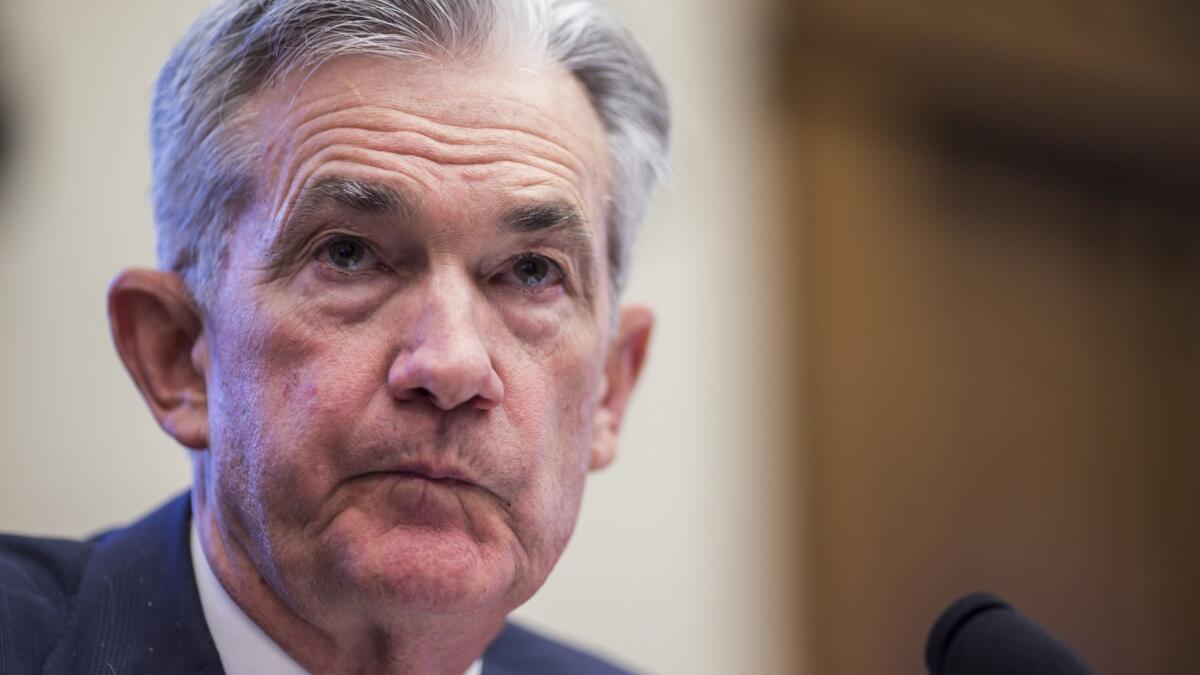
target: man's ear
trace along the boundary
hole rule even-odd
[[[608,466],[616,456],[617,439],[623,415],[644,363],[654,322],[653,312],[645,307],[628,307],[622,309],[617,333],[611,344],[605,367],[605,390],[594,420],[593,440],[589,461],[589,470],[596,470]]]
[[[108,313],[114,343],[125,366],[160,426],[184,446],[194,449],[208,448],[207,392],[208,349],[199,311],[180,278],[172,273],[146,269],[127,269],[118,274],[110,284],[108,292]]]

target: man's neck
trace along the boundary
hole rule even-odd
[[[261,630],[263,635],[303,669],[313,673],[378,673],[448,675],[468,674],[486,646],[503,626],[503,621],[482,627],[452,623],[443,616],[421,621],[407,617],[402,626],[363,622],[348,626],[327,620],[341,615],[332,609],[325,616],[310,620],[290,609],[257,570],[244,550],[230,537],[225,537],[217,526],[214,514],[193,490],[193,523],[200,562],[208,568],[221,589],[248,620]]]

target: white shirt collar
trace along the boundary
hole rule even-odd
[[[200,599],[202,611],[216,647],[223,667],[227,675],[258,675],[264,673],[275,675],[309,675],[307,671],[297,663],[256,624],[240,608],[227,593],[214,574],[200,544],[197,528],[192,524],[190,540],[194,576]],[[482,659],[476,659],[463,675],[482,675]]]

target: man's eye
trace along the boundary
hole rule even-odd
[[[531,290],[536,290],[553,286],[562,282],[562,271],[558,264],[546,257],[533,254],[524,254],[514,260],[510,269],[510,274],[518,286]]]
[[[319,252],[319,257],[323,260],[340,269],[348,271],[356,271],[361,270],[365,259],[369,257],[370,253],[365,243],[356,238],[347,236],[338,236],[323,244]]]

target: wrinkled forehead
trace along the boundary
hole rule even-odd
[[[572,191],[591,222],[603,231],[608,183],[608,162],[604,128],[582,84],[561,65],[526,59],[503,59],[484,63],[445,59],[401,60],[393,57],[349,56],[332,59],[315,69],[291,74],[255,96],[247,130],[262,159],[257,177],[259,204],[280,218],[320,170],[313,166],[338,154],[332,146],[353,138],[343,150],[365,164],[410,158],[479,169],[467,179],[507,168],[541,170],[545,181]]]
[[[434,114],[449,114],[468,122],[482,114],[494,113],[553,118],[572,119],[578,127],[589,117],[602,135],[602,127],[583,85],[561,64],[538,57],[503,56],[494,59],[443,57],[406,58],[363,54],[334,57],[311,67],[297,68],[280,77],[273,78],[254,96],[259,112],[276,114],[303,108],[304,104],[328,97],[352,94],[361,104],[388,105]],[[580,134],[594,130],[590,128],[577,128],[573,132]],[[524,110],[518,111],[505,104],[515,104]]]

